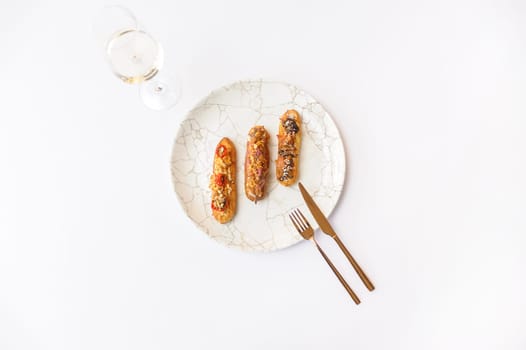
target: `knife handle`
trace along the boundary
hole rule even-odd
[[[347,283],[343,277],[336,268],[321,248],[315,240],[312,240],[315,245],[320,253],[328,264],[341,283],[347,291],[357,306],[361,302],[357,295],[354,292]]]
[[[333,236],[333,237],[336,242],[351,264],[354,269],[357,273],[362,281],[365,285],[369,291],[374,291],[375,287],[355,260],[342,242],[337,235]]]

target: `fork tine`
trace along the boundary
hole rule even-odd
[[[295,225],[298,229],[300,232],[304,231],[304,230],[300,221],[296,215],[294,211],[292,211],[290,215]]]
[[[291,213],[299,224],[300,227],[302,231],[305,231],[307,228],[302,220],[297,213],[297,210],[295,210]]]
[[[298,209],[296,209],[296,210],[302,218],[304,222],[307,226],[307,227],[311,227],[310,223],[308,221],[304,216],[300,210]]]
[[[289,214],[289,218],[290,218],[293,224],[299,233],[301,234],[302,231],[298,225],[295,221],[294,216],[293,218],[292,214]]]

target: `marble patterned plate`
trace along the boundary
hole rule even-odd
[[[198,227],[212,238],[225,245],[247,251],[271,251],[291,246],[302,239],[288,219],[288,215],[293,208],[299,207],[310,220],[313,226],[317,227],[304,203],[297,185],[286,187],[280,185],[275,178],[275,161],[277,153],[277,134],[279,118],[287,109],[295,109],[302,115],[303,125],[299,179],[307,188],[324,213],[330,214],[337,203],[342,190],[345,176],[345,157],[343,144],[335,124],[323,106],[307,93],[293,85],[277,82],[257,80],[236,82],[213,91],[190,111],[182,122],[173,147],[171,166],[174,189],[185,212]],[[238,209],[234,219],[226,224],[218,224],[211,215],[209,182],[215,148],[220,139],[225,136],[230,138],[236,146],[238,163],[237,170]],[[271,135],[270,144],[271,165],[267,185],[267,196],[256,204],[246,198],[244,192],[244,158],[248,130],[255,125],[264,125]]]

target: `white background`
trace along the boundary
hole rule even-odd
[[[257,1],[135,1],[126,3],[166,48],[166,71],[182,75],[185,100],[168,112],[153,112],[142,105],[134,86],[126,86],[114,78],[97,51],[90,30],[91,15],[105,2],[41,1],[2,1],[0,8],[0,350],[29,349],[471,349],[526,349],[526,96],[526,3],[522,1]],[[330,240],[320,236],[322,243],[364,302],[356,307],[312,246],[306,242],[272,254],[250,254],[224,248],[198,231],[183,213],[172,188],[169,167],[172,142],[183,114],[211,89],[242,78],[264,78],[292,82],[316,96],[332,114],[344,139],[349,164],[343,196],[331,219],[336,230],[378,287],[369,294]]]

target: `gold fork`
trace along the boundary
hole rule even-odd
[[[321,248],[317,242],[315,238],[314,231],[310,224],[307,220],[303,215],[299,209],[295,209],[289,216],[293,224],[297,230],[304,239],[312,241],[318,250],[330,267],[341,283],[347,291],[353,300],[357,305],[361,303],[358,297],[350,287],[345,280]]]

